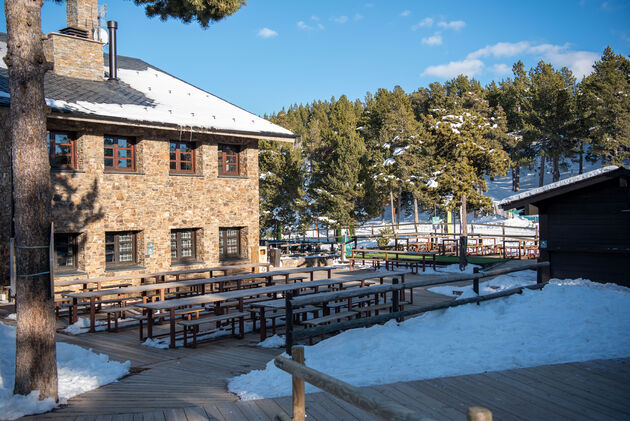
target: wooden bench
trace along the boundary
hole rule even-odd
[[[359,313],[356,311],[347,311],[343,312],[339,312],[313,319],[307,320],[303,322],[306,325],[313,326],[317,326],[323,324],[329,323],[333,321],[339,321],[346,318],[351,318]]]
[[[184,327],[184,346],[188,347],[188,333],[192,333],[193,337],[193,342],[192,347],[195,348],[198,342],[199,328],[202,324],[216,323],[217,325],[215,330],[220,328],[220,323],[223,321],[231,321],[231,326],[232,334],[235,334],[237,319],[242,319],[248,315],[248,312],[237,312],[201,318],[201,319],[181,321],[177,323]],[[239,332],[240,339],[244,336],[244,332]]]

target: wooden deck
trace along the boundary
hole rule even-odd
[[[114,360],[131,362],[132,374],[119,381],[71,399],[68,405],[46,414],[29,417],[24,419],[103,420],[109,421],[136,420],[270,420],[280,413],[290,414],[291,397],[250,401],[241,401],[227,390],[227,379],[254,369],[261,369],[282,350],[257,348],[258,334],[248,334],[243,340],[224,338],[200,344],[198,348],[156,349],[139,345],[136,328],[127,328],[118,333],[100,332],[75,336],[59,334],[58,340],[75,344],[107,354]],[[619,420],[630,419],[630,358],[545,366],[369,387],[379,394],[422,412],[437,420],[465,420],[467,408],[471,406],[484,406],[492,410],[496,420]],[[306,411],[310,420],[371,420],[376,419],[359,410],[324,393],[307,394]],[[445,297],[424,291],[416,291],[415,305],[443,301]],[[0,313],[6,313],[6,309],[0,308]]]

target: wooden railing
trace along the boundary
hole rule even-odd
[[[431,311],[486,301],[519,293],[526,289],[541,289],[549,282],[549,262],[537,262],[504,269],[468,274],[457,274],[436,276],[422,280],[399,283],[395,277],[391,285],[381,285],[357,289],[294,297],[288,293],[286,299],[286,352],[292,359],[279,356],[273,361],[276,366],[292,375],[293,405],[293,421],[305,421],[305,381],[373,415],[385,420],[412,420],[432,421],[422,414],[390,401],[386,401],[369,390],[361,389],[306,366],[304,358],[304,347],[293,346],[294,341],[308,337],[386,322],[393,319],[401,321],[407,317]],[[482,279],[533,268],[538,271],[537,284],[512,288],[500,292],[406,310],[399,310],[400,290],[410,289],[413,294],[413,288],[440,285],[464,281],[472,281],[474,291],[479,295],[479,283]],[[379,315],[294,331],[293,326],[293,308],[308,305],[381,293],[392,292],[392,312]],[[470,421],[492,421],[492,413],[487,409],[479,407],[470,407],[466,418]],[[284,415],[278,415],[276,420],[289,421]]]
[[[292,375],[292,421],[304,421],[306,416],[305,403],[305,381],[330,394],[363,410],[381,419],[391,421],[435,421],[420,413],[390,400],[383,399],[380,395],[367,389],[361,389],[305,365],[304,347],[298,346],[292,348],[292,359],[281,356],[275,358],[274,363],[278,368]],[[477,407],[470,407],[467,416],[468,421],[492,421],[492,414],[488,409]],[[286,416],[278,415],[275,420],[284,421],[290,421]]]
[[[393,319],[401,321],[405,318],[426,312],[486,301],[519,293],[526,289],[542,289],[549,280],[549,262],[539,262],[520,265],[516,267],[469,274],[455,274],[431,276],[422,280],[397,283],[397,279],[390,285],[382,285],[325,293],[294,297],[287,293],[285,306],[286,310],[286,352],[290,355],[294,343],[298,340],[334,332],[386,322]],[[479,283],[481,279],[493,277],[500,275],[534,268],[538,271],[537,284],[512,288],[499,292],[437,304],[404,310],[398,308],[399,293],[393,293],[408,288],[413,294],[413,288],[441,285],[464,281],[472,281],[474,291],[479,295]],[[392,291],[392,312],[369,317],[347,320],[338,323],[318,326],[297,330],[293,330],[293,310],[297,307],[376,294],[385,294]]]

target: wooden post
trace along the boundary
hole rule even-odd
[[[538,267],[537,272],[537,283],[540,284],[549,282],[550,278],[550,265],[546,266]],[[545,251],[546,258],[548,259],[548,253]],[[539,262],[543,261],[539,257]],[[541,252],[542,256],[543,252]]]
[[[285,297],[285,314],[286,318],[285,339],[285,349],[288,355],[292,356],[293,338],[293,310],[292,305],[293,291],[287,291]]]
[[[392,312],[395,313],[399,311],[399,304],[400,296],[399,291],[396,290],[392,291]],[[399,283],[399,279],[395,277],[395,278],[392,279],[392,283],[393,285],[397,285]],[[398,322],[402,321],[401,319],[397,319]]]
[[[492,415],[491,411],[485,408],[481,407],[472,407],[468,409],[467,417],[467,421],[492,421]]]
[[[476,294],[479,295],[479,278],[474,278],[473,281],[473,289]],[[479,269],[480,268],[477,267],[473,268],[473,273],[479,273]]]
[[[303,380],[299,377],[294,375],[292,378],[292,404],[293,421],[305,421],[305,385]],[[304,365],[305,361],[304,354],[304,346],[297,346],[292,349],[292,359],[298,363]]]

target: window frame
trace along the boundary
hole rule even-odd
[[[132,137],[113,135],[105,135],[103,138],[103,156],[104,172],[116,172],[118,171],[131,172],[136,172],[136,139]],[[127,158],[119,158],[119,149],[130,150],[131,156],[131,167],[122,167],[118,166],[118,159],[129,159]],[[125,139],[131,147],[121,148],[118,145],[118,140]],[[111,138],[116,140],[115,144],[111,146],[105,146],[105,138]],[[111,157],[105,156],[105,149],[112,149],[113,151]],[[104,161],[108,159],[112,159],[113,166],[107,166]]]
[[[242,247],[241,240],[242,228],[238,227],[219,227],[219,260],[229,260],[238,259],[242,258]],[[231,237],[226,236],[230,229],[236,231],[237,249],[237,254],[228,254],[228,244],[227,240]],[[224,243],[221,245],[222,241]]]
[[[169,170],[170,174],[195,174],[196,162],[196,145],[194,142],[176,141],[169,141]],[[183,144],[191,148],[190,149],[191,157],[191,161],[182,161],[181,156],[182,152],[179,146]],[[181,169],[182,162],[191,162],[191,170],[185,170]],[[175,152],[176,156],[175,160],[171,159],[170,154]],[[170,164],[175,161],[176,169],[170,168]],[[170,150],[172,144],[177,145],[175,151]]]
[[[50,165],[52,169],[67,169],[76,170],[76,133],[59,130],[48,130],[47,133],[47,140],[49,160]],[[59,134],[64,135],[69,139],[70,143],[69,143],[71,150],[70,156],[71,160],[71,164],[55,165],[55,156],[68,156],[67,154],[57,155],[55,152],[55,147],[54,147],[57,143],[54,137],[55,134]],[[69,145],[67,144],[59,144],[62,145]]]
[[[190,229],[187,228],[183,229],[171,229],[171,263],[184,263],[193,262],[197,261],[197,229]],[[192,236],[191,240],[192,242],[192,253],[190,257],[185,257],[181,255],[183,251],[181,233],[191,232]],[[176,246],[175,250],[177,255],[174,259],[172,255],[173,249],[173,242],[172,235],[176,233],[176,240],[175,238]]]
[[[78,270],[78,240],[79,234],[75,233],[55,233],[53,241],[54,241],[54,260],[53,267],[55,272],[60,273],[70,272],[74,272]],[[58,263],[60,257],[57,252],[59,243],[58,238],[62,236],[67,236],[71,240],[66,242],[68,244],[68,248],[71,249],[71,255],[73,259],[73,264],[60,266]]]
[[[241,176],[241,168],[240,161],[242,149],[240,145],[222,144],[218,144],[217,149],[218,157],[217,161],[218,167],[218,176]],[[229,156],[236,156],[236,171],[226,171],[226,158]],[[223,147],[236,148],[236,154],[229,154],[221,150]]]
[[[105,262],[106,268],[124,267],[129,266],[134,266],[138,264],[137,245],[137,232],[133,231],[115,231],[111,232],[105,232]],[[123,235],[131,235],[132,237],[131,244],[132,242],[132,261],[126,262],[120,262],[120,242],[119,238]],[[107,246],[114,243],[114,262],[107,262]],[[107,242],[107,236],[109,234],[114,235],[114,242]]]

